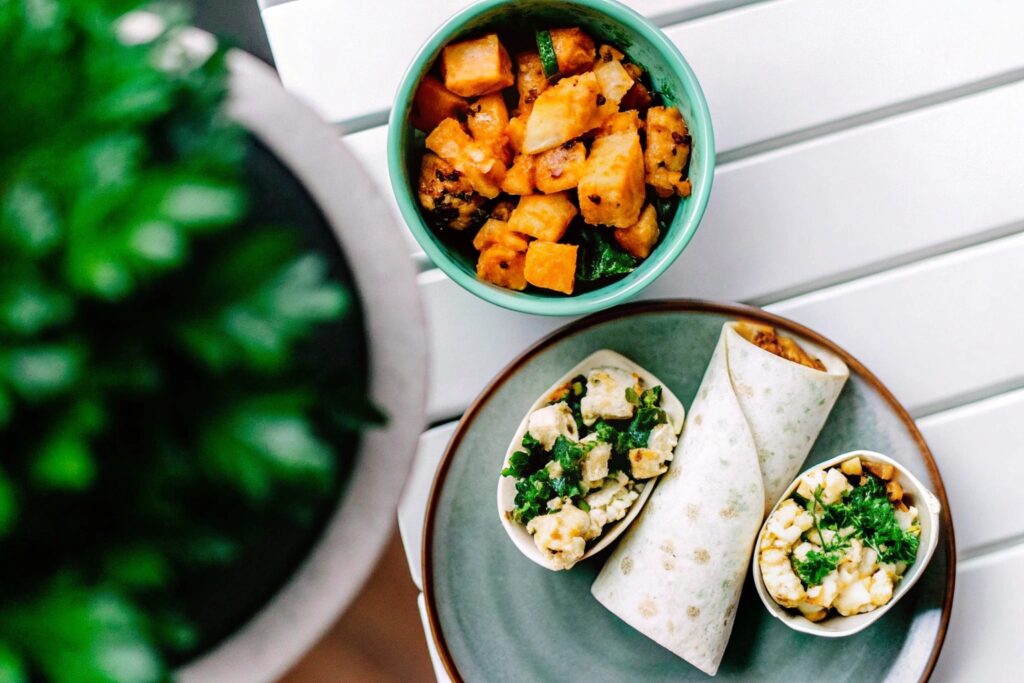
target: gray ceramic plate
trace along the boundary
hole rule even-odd
[[[494,484],[509,438],[534,399],[568,368],[596,349],[609,348],[627,355],[663,380],[688,407],[697,389],[724,322],[739,317],[760,320],[830,348],[848,363],[852,375],[807,461],[809,465],[857,448],[889,453],[921,479],[941,499],[943,536],[923,579],[884,618],[860,634],[843,639],[822,639],[792,631],[767,613],[747,580],[735,627],[716,680],[847,681],[910,681],[928,678],[941,648],[952,605],[955,559],[952,523],[941,477],[924,440],[903,408],[869,371],[832,342],[790,321],[748,307],[681,300],[628,305],[574,322],[531,348],[502,372],[469,409],[455,433],[439,469],[430,498],[424,535],[423,575],[430,630],[451,678],[472,681],[679,681],[709,677],[627,626],[593,599],[588,589],[607,555],[607,551],[565,572],[551,572],[525,559],[506,536],[493,510]]]

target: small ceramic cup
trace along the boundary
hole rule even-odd
[[[401,214],[429,259],[460,286],[484,300],[513,310],[542,315],[581,315],[605,309],[642,291],[673,263],[694,235],[704,213],[710,193],[715,162],[715,153],[711,119],[704,95],[694,73],[677,48],[660,30],[636,12],[613,0],[483,0],[456,14],[434,33],[418,53],[402,80],[390,115],[387,148],[390,180]],[[632,61],[643,67],[666,105],[679,107],[693,139],[689,172],[692,188],[692,196],[681,199],[661,243],[633,272],[598,289],[569,296],[541,291],[517,292],[477,279],[474,260],[447,245],[425,221],[417,199],[416,185],[423,151],[423,136],[409,123],[413,98],[421,79],[432,69],[443,47],[450,42],[495,30],[501,33],[533,31],[538,26],[580,26],[599,43],[610,43],[622,49]]]
[[[772,513],[794,493],[802,477],[810,472],[829,469],[853,457],[859,457],[863,460],[892,464],[896,472],[894,478],[910,496],[911,503],[917,508],[921,527],[920,542],[917,557],[896,586],[891,600],[886,604],[870,612],[848,616],[832,615],[819,622],[812,622],[797,612],[783,607],[774,600],[764,586],[759,561],[759,550],[767,522],[763,525],[756,542],[752,564],[754,581],[757,592],[765,606],[772,615],[796,631],[824,637],[844,637],[860,632],[882,617],[907,593],[923,574],[937,546],[940,527],[941,502],[920,481],[897,462],[887,456],[871,451],[859,450],[842,454],[811,467],[796,478],[773,508]]]

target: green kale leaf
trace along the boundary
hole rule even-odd
[[[626,274],[633,271],[637,265],[637,260],[631,255],[623,250],[602,234],[602,228],[585,227],[580,231],[581,239],[577,260],[577,270],[576,277],[582,281],[594,281],[613,276]]]

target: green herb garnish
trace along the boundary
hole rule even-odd
[[[580,232],[580,241],[577,260],[577,278],[582,281],[593,281],[617,275],[622,275],[633,271],[637,266],[637,259],[622,249],[602,234],[602,229],[586,226]]]

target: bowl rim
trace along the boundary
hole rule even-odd
[[[885,454],[865,449],[855,449],[834,456],[808,467],[796,476],[766,516],[756,539],[751,561],[751,571],[757,593],[768,612],[788,627],[799,632],[826,638],[839,638],[854,635],[868,628],[881,618],[905,596],[921,577],[928,567],[938,545],[939,535],[942,529],[942,503],[934,493],[900,462]],[[878,461],[893,465],[901,477],[912,486],[910,492],[921,499],[917,503],[920,517],[927,515],[931,521],[927,545],[920,548],[913,564],[908,567],[889,602],[869,612],[856,615],[832,617],[841,620],[862,616],[867,618],[842,630],[830,630],[799,615],[793,615],[771,597],[764,584],[759,562],[759,548],[770,517],[784,501],[790,498],[806,474],[831,467],[855,457],[862,457],[869,461]]]
[[[949,563],[945,578],[946,591],[934,642],[919,679],[923,683],[929,680],[941,653],[948,630],[955,592],[957,560],[954,525],[944,483],[937,462],[913,418],[887,387],[869,369],[842,347],[823,335],[795,321],[750,305],[699,299],[676,298],[631,302],[570,322],[536,342],[500,370],[469,406],[456,427],[437,467],[428,496],[422,531],[420,557],[425,625],[444,671],[456,683],[464,680],[448,647],[441,624],[433,584],[433,540],[436,512],[449,468],[469,426],[495,393],[527,362],[553,345],[590,328],[624,316],[681,312],[717,314],[731,318],[763,322],[829,349],[845,362],[853,375],[857,375],[884,399],[913,438],[926,465],[936,483],[935,494],[942,506],[943,539]]]
[[[467,22],[496,9],[517,4],[517,0],[481,0],[455,14],[436,29],[421,47],[405,72],[393,102],[388,121],[387,154],[389,180],[402,218],[432,263],[465,290],[489,302],[510,310],[541,315],[563,316],[588,314],[608,308],[637,294],[656,280],[682,253],[697,231],[707,207],[714,179],[716,158],[713,127],[707,101],[696,75],[678,48],[660,29],[639,13],[615,0],[539,0],[551,5],[587,7],[640,34],[660,52],[669,68],[680,80],[693,110],[693,118],[687,122],[695,138],[701,138],[699,161],[695,170],[691,163],[690,180],[696,179],[694,191],[685,201],[694,203],[690,220],[682,221],[681,213],[677,212],[671,227],[681,226],[629,275],[592,291],[562,298],[508,290],[483,281],[465,272],[440,244],[439,240],[426,223],[412,195],[411,183],[405,176],[406,158],[399,152],[406,122],[405,110],[410,103],[421,78],[440,50]]]

